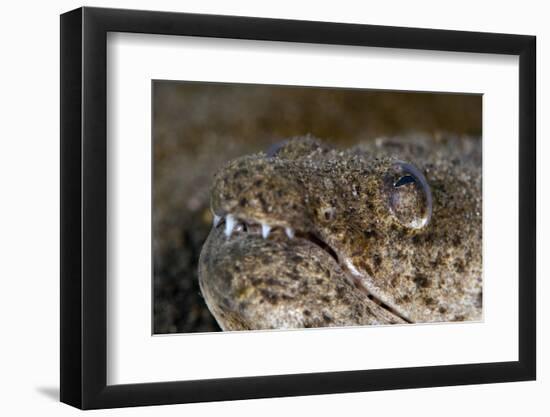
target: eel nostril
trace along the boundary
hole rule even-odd
[[[266,152],[267,157],[274,157],[278,152],[281,149],[288,143],[288,140],[284,140],[270,145]]]

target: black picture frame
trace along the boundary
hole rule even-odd
[[[79,408],[88,409],[289,396],[533,380],[536,376],[536,93],[536,38],[532,36],[272,19],[95,8],[84,7],[61,15],[61,353],[61,401]],[[515,55],[519,58],[519,361],[506,362],[267,376],[120,385],[107,386],[107,314],[106,255],[107,233],[107,182],[106,41],[108,32],[121,32],[346,45]]]

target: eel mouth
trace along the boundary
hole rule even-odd
[[[339,254],[338,251],[326,242],[316,233],[309,231],[298,230],[288,227],[270,226],[265,223],[242,219],[230,214],[223,216],[214,214],[213,225],[214,229],[223,228],[225,237],[228,240],[233,238],[260,237],[264,239],[274,238],[281,239],[302,239],[307,241],[320,249],[337,264],[344,273],[345,277],[368,299],[406,323],[414,323],[406,315],[393,306],[389,305],[381,296],[372,292],[365,284],[367,279],[372,279],[372,277],[367,277],[362,273],[356,269],[350,261]]]

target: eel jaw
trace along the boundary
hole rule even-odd
[[[413,323],[413,321],[402,311],[396,306],[389,303],[378,293],[371,283],[373,282],[373,278],[358,270],[353,264],[351,260],[339,255],[338,252],[314,233],[297,230],[288,226],[272,226],[264,222],[256,222],[239,218],[234,214],[221,215],[213,214],[213,228],[223,227],[226,239],[230,239],[234,233],[245,233],[249,235],[261,235],[263,239],[268,239],[272,233],[283,234],[289,239],[300,238],[307,240],[319,247],[338,264],[345,273],[345,275],[350,282],[369,299],[390,313],[406,323]]]
[[[365,294],[367,298],[374,302],[389,312],[398,317],[405,322],[410,324],[415,323],[405,313],[396,306],[384,300],[384,297],[378,294],[378,293],[371,283],[375,280],[373,278],[361,272],[355,267],[350,259],[344,258],[344,265],[343,269],[347,271],[348,278],[351,279],[355,286]]]

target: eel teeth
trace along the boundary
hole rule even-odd
[[[215,228],[225,220],[224,233],[227,238],[230,238],[234,232],[249,232],[253,234],[257,233],[255,227],[260,226],[262,239],[267,239],[274,228],[266,223],[249,223],[239,220],[233,215],[229,214],[224,217],[224,216],[213,214],[213,224]],[[285,234],[290,239],[295,238],[296,232],[292,227],[284,227]]]
[[[285,230],[286,235],[291,239],[294,238],[295,234],[295,232],[292,228],[288,227],[286,227]]]
[[[262,223],[261,228],[262,226],[262,236],[265,240],[268,237],[271,230],[271,227],[269,225]]]
[[[236,223],[236,222],[235,218],[231,215],[227,215],[226,219],[225,228],[225,233],[226,237],[230,237],[235,227]]]

